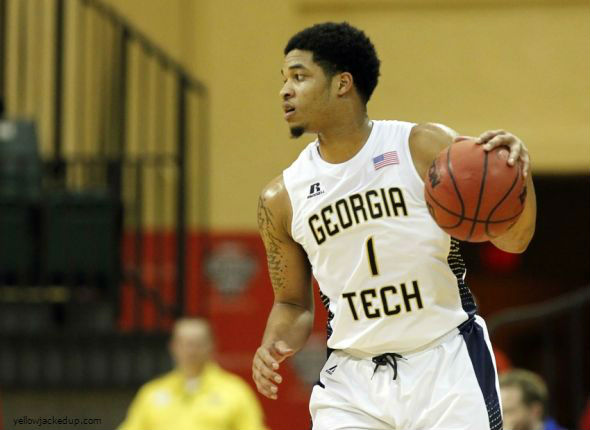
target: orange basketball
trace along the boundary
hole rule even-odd
[[[513,225],[523,211],[526,197],[526,186],[520,162],[511,167],[507,163],[509,148],[501,146],[488,152],[472,140],[464,140],[451,145],[440,153],[429,168],[425,178],[425,197],[428,208],[436,223],[446,232],[457,239],[472,242],[483,242],[501,235]]]

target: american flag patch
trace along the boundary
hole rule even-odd
[[[396,151],[390,151],[373,158],[373,163],[375,170],[377,170],[388,165],[399,164],[398,155]]]

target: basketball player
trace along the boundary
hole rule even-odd
[[[462,137],[444,125],[369,120],[366,106],[377,83],[380,63],[370,41],[363,32],[345,23],[324,23],[305,29],[291,38],[284,51],[282,99],[284,115],[293,137],[313,132],[317,137],[285,171],[266,186],[260,197],[258,211],[259,230],[266,248],[269,270],[275,297],[263,338],[253,360],[253,378],[260,393],[271,399],[278,399],[280,363],[303,347],[312,329],[314,310],[311,275],[317,279],[328,314],[328,359],[311,394],[310,408],[314,430],[359,429],[502,429],[502,422],[495,366],[486,329],[464,280],[465,270],[456,241],[440,229],[430,216],[423,197],[425,172],[439,152]],[[524,211],[516,224],[506,233],[492,242],[507,252],[523,252],[531,239],[535,228],[536,207],[527,149],[519,138],[501,129],[482,133],[477,140],[487,151],[502,144],[510,148],[508,165],[522,169],[527,176],[528,194]]]

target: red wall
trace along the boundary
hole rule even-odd
[[[263,246],[257,234],[225,234],[206,237],[195,234],[189,235],[187,246],[187,261],[185,314],[208,316],[217,338],[217,358],[223,367],[240,375],[254,388],[251,378],[251,360],[256,349],[259,345],[273,300],[272,288],[270,284],[266,267],[266,259]],[[259,395],[266,417],[267,424],[272,430],[289,429],[306,429],[310,427],[308,400],[311,387],[300,378],[291,363],[287,361],[280,370],[284,380],[279,389],[279,399],[273,402]],[[144,233],[143,251],[140,259],[143,263],[143,283],[148,288],[161,293],[163,301],[171,306],[174,302],[176,273],[175,260],[175,236],[170,233]],[[237,254],[249,260],[254,268],[243,290],[232,294],[223,294],[204,273],[206,265],[201,263],[204,249],[209,248],[209,255],[216,253],[229,243]],[[121,288],[121,308],[119,324],[121,330],[128,331],[138,328],[146,330],[169,330],[172,322],[171,318],[159,319],[157,310],[152,299],[138,297],[131,283],[127,281]],[[123,259],[125,267],[129,270],[133,268],[137,257],[133,248],[133,234],[125,236],[123,248]],[[324,338],[326,316],[316,289],[316,316],[314,331]]]

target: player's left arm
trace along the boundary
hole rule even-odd
[[[515,166],[519,160],[526,182],[526,195],[525,206],[521,215],[518,219],[516,223],[511,226],[507,232],[491,241],[495,246],[507,252],[516,253],[521,253],[525,251],[534,234],[536,223],[536,196],[530,168],[530,158],[528,150],[521,139],[511,133],[504,130],[493,130],[484,132],[477,138],[477,142],[483,145],[484,150],[489,151],[498,146],[506,146],[510,148],[510,152],[507,163],[511,166]],[[458,136],[453,140],[458,141],[464,139],[464,136]]]
[[[491,241],[495,246],[505,251],[513,253],[522,253],[526,249],[534,234],[536,221],[536,197],[530,169],[530,159],[528,151],[522,140],[510,133],[503,130],[486,131],[478,137],[459,136],[454,130],[444,125],[432,123],[423,123],[415,126],[411,131],[409,140],[411,152],[415,167],[419,175],[423,178],[432,162],[440,152],[454,142],[469,139],[475,139],[479,144],[483,144],[484,150],[489,151],[498,146],[507,146],[511,150],[507,163],[513,167],[520,160],[523,171],[523,175],[526,179],[527,195],[523,212],[514,225],[505,233]]]

